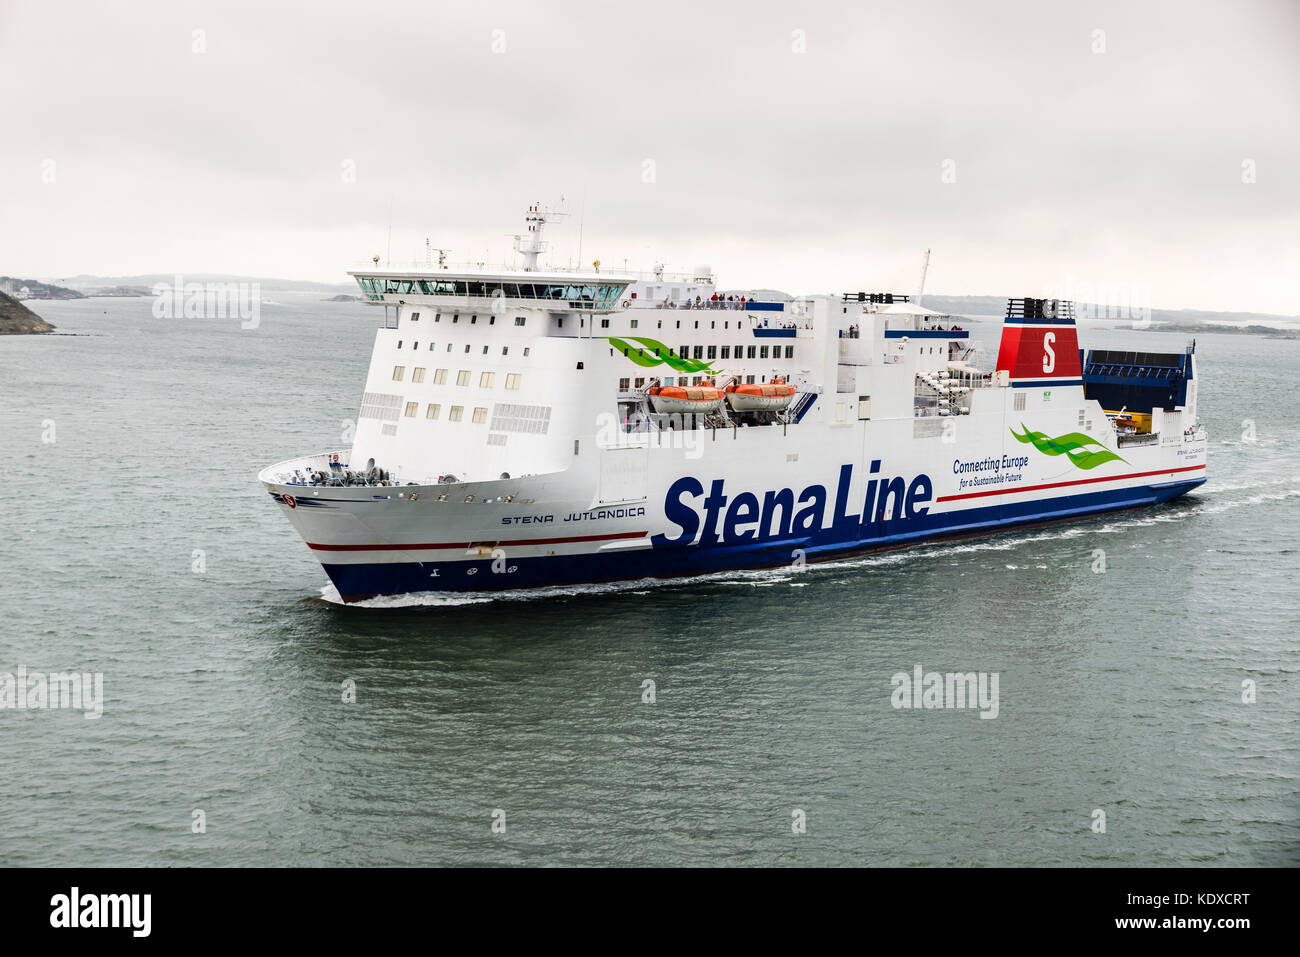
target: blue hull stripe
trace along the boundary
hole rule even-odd
[[[822,561],[951,537],[989,533],[1031,524],[1068,519],[1102,512],[1161,503],[1192,490],[1206,480],[1200,479],[1073,495],[1046,500],[1000,504],[943,513],[927,513],[911,519],[888,519],[863,525],[856,523],[822,529],[811,536],[725,546],[690,545],[540,557],[512,557],[506,549],[506,573],[492,573],[492,558],[470,560],[322,565],[346,602],[380,595],[422,591],[482,591],[647,578],[667,578],[737,569],[790,565],[798,548],[808,561]]]

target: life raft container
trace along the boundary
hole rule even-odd
[[[732,384],[725,389],[726,400],[730,408],[735,412],[779,411],[789,407],[796,394],[795,387],[775,378],[772,382],[764,384]]]
[[[653,387],[647,393],[652,407],[657,414],[702,414],[719,411],[723,403],[723,393],[714,386],[700,386],[679,386]]]

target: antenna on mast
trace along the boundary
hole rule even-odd
[[[562,211],[552,211],[537,204],[529,206],[525,216],[526,232],[522,235],[515,238],[514,249],[522,258],[524,271],[536,271],[540,254],[548,249],[542,237],[548,220],[568,214]]]
[[[919,283],[914,301],[916,306],[920,306],[928,269],[928,265],[930,257],[930,249],[926,248]]]

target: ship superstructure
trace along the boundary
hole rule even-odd
[[[785,300],[720,290],[707,266],[681,275],[541,270],[546,213],[530,206],[519,268],[363,269],[352,273],[370,303],[383,308],[352,445],[272,465],[259,478],[322,564],[344,601],[422,590],[474,590],[701,574],[729,569],[801,564],[919,542],[1156,503],[1187,492],[1205,480],[1207,435],[1197,420],[1194,344],[1177,354],[1081,351],[1069,302],[1029,298],[1009,300],[996,362],[984,371],[960,320],[925,308],[905,294],[853,292]]]

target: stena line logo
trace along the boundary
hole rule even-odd
[[[50,926],[56,928],[130,928],[134,937],[148,937],[151,932],[151,894],[82,894],[77,886],[73,886],[69,894],[56,894],[51,899]]]
[[[797,494],[791,487],[760,493],[742,490],[729,495],[725,480],[713,479],[707,493],[701,481],[692,476],[681,477],[670,486],[665,497],[665,517],[678,528],[677,534],[657,534],[650,539],[655,546],[698,544],[702,546],[729,545],[816,534],[824,529],[829,509],[831,526],[841,537],[858,537],[861,527],[902,519],[914,519],[928,513],[934,485],[929,475],[920,474],[910,479],[880,475],[881,460],[871,461],[861,513],[848,511],[854,468],[851,464],[842,465],[833,502],[825,485],[811,484]]]

